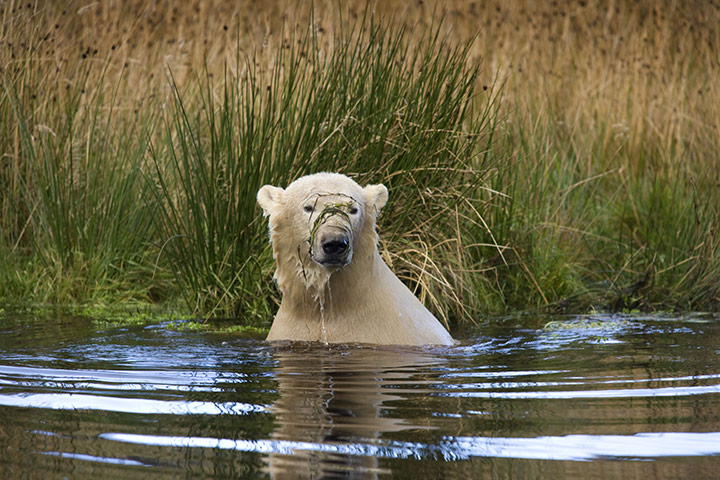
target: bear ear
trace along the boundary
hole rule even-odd
[[[281,203],[284,190],[281,188],[269,185],[265,185],[257,192],[257,200],[263,211],[265,216],[271,215],[277,205]]]
[[[381,184],[376,185],[369,185],[364,188],[364,192],[366,201],[366,204],[369,208],[375,206],[375,212],[379,213],[382,208],[384,207],[387,202],[389,194],[387,188]]]

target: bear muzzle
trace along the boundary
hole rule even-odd
[[[320,233],[317,238],[312,250],[312,259],[317,263],[325,267],[336,268],[340,268],[345,266],[350,263],[352,256],[351,240],[345,231],[337,231],[333,228],[332,230]]]

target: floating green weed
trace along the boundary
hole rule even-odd
[[[68,313],[78,316],[90,318],[94,324],[106,327],[117,327],[135,325],[144,325],[172,321],[176,321],[189,318],[189,314],[169,309],[164,309],[154,305],[146,304],[134,304],[125,303],[118,305],[91,305],[77,306],[70,309]]]
[[[620,328],[624,328],[632,326],[632,322],[623,318],[605,317],[601,318],[593,317],[583,317],[567,320],[557,320],[548,322],[543,326],[543,330],[548,332],[559,331],[573,331],[596,330],[614,330]]]
[[[183,322],[172,322],[167,324],[167,328],[177,331],[184,332],[203,332],[226,335],[231,335],[246,338],[252,338],[263,339],[267,336],[269,329],[247,325],[229,324],[226,322],[211,321],[207,322],[185,321]]]

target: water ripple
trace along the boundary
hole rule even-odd
[[[65,410],[96,410],[126,413],[147,414],[194,415],[235,415],[266,412],[270,406],[236,402],[228,402],[220,403],[196,401],[167,401],[137,398],[123,398],[95,395],[54,393],[56,394],[24,394],[0,395],[0,406]]]
[[[236,373],[220,373],[211,371],[145,370],[77,370],[0,365],[0,387],[44,388],[56,390],[60,389],[82,391],[96,390],[149,391],[204,392],[221,392],[225,390],[217,384],[235,384],[247,382],[247,375]]]
[[[713,393],[720,393],[720,385],[709,385],[707,386],[695,386],[652,388],[593,390],[551,391],[502,392],[492,392],[482,391],[442,393],[438,395],[453,397],[488,398],[505,399],[576,399],[599,398],[629,398],[652,397],[675,397]]]
[[[599,458],[656,458],[660,457],[720,455],[720,432],[695,433],[691,432],[651,432],[632,435],[576,435],[529,437],[448,437],[436,445],[413,442],[390,441],[376,444],[360,443],[347,444],[276,440],[239,440],[203,437],[166,436],[119,433],[103,433],[98,437],[111,441],[152,446],[180,448],[203,448],[272,454],[293,455],[304,451],[359,456],[374,456],[382,458],[419,459],[429,457],[455,461],[477,457],[486,457],[583,461]]]
[[[55,452],[51,451],[49,452],[39,452],[43,455],[54,456],[62,458],[85,461],[119,465],[130,466],[153,466],[133,459],[128,459],[108,457],[103,457],[85,454],[80,454],[65,452]]]

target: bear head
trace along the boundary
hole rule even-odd
[[[345,175],[333,173],[318,173],[297,179],[284,189],[266,184],[258,191],[257,200],[269,220],[270,235],[277,267],[276,278],[282,291],[283,283],[281,277],[285,269],[292,270],[303,278],[307,287],[314,286],[319,289],[330,274],[351,264],[358,250],[367,250],[371,244],[373,254],[376,244],[375,219],[389,197],[385,185],[370,185],[362,187]]]

